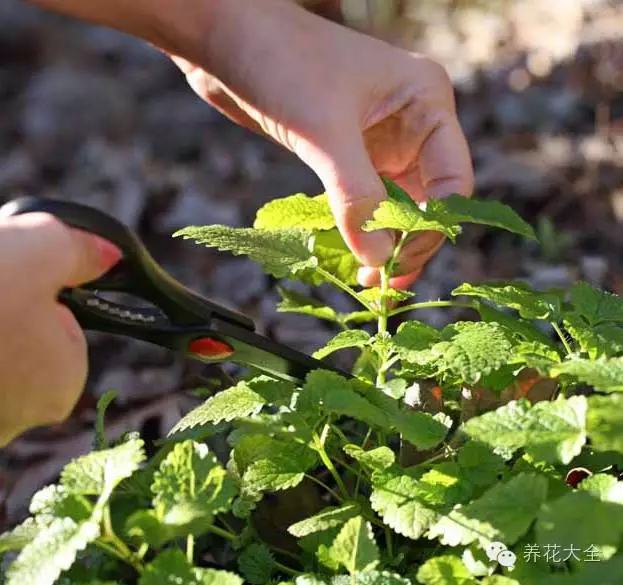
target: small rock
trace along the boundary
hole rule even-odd
[[[580,260],[580,267],[584,278],[596,287],[603,287],[608,270],[608,263],[606,259],[600,256],[595,256],[583,255]]]
[[[134,398],[139,385],[137,376],[130,367],[119,366],[115,367],[114,366],[106,369],[102,374],[95,386],[94,393],[98,397],[111,390],[115,390],[118,394],[116,401],[118,405],[124,406]]]
[[[245,258],[226,261],[218,264],[212,273],[208,289],[212,295],[227,300],[229,304],[236,306],[244,305],[264,294],[267,284],[267,278],[259,265]]]
[[[177,196],[171,208],[159,218],[156,224],[158,231],[165,233],[170,233],[187,226],[194,225],[220,224],[238,226],[242,223],[238,204],[234,200],[223,198],[214,198],[197,186],[191,183],[186,186]]]
[[[143,176],[145,169],[144,155],[139,148],[130,146],[126,147],[115,146],[103,140],[93,139],[86,142],[70,165],[65,179],[61,184],[59,195],[63,198],[93,206],[112,215],[133,229],[137,227],[146,203],[147,196]]]
[[[120,80],[89,70],[65,66],[48,67],[34,75],[25,92],[21,118],[21,128],[26,142],[30,145],[38,163],[52,169],[63,169],[84,143],[96,136],[116,139],[127,136],[132,127],[134,114],[134,99],[130,90]]]

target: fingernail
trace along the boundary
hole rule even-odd
[[[364,267],[359,268],[357,274],[357,280],[360,285],[364,287],[368,287],[375,286],[379,284],[380,280],[379,270],[377,268],[366,266],[362,266]]]
[[[122,256],[122,253],[120,249],[109,241],[98,236],[93,236],[99,255],[102,269],[107,270],[111,268],[118,263]]]
[[[359,251],[358,255],[363,264],[370,266],[382,266],[391,256],[394,244],[393,239],[387,231],[379,231],[375,232],[364,232],[359,237]]]

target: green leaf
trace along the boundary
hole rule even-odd
[[[323,347],[317,350],[313,355],[316,359],[323,359],[334,352],[342,349],[355,348],[364,348],[370,341],[371,337],[366,331],[360,330],[347,330],[339,333],[333,338]]]
[[[307,315],[333,322],[339,322],[338,315],[335,310],[314,299],[301,294],[295,291],[281,287],[277,287],[282,300],[277,306],[277,312],[295,313]]]
[[[373,213],[373,219],[365,222],[362,228],[365,231],[372,231],[384,229],[393,229],[408,233],[423,231],[437,231],[446,235],[450,240],[454,241],[461,231],[460,227],[454,222],[441,221],[429,216],[427,212],[420,209],[414,204],[393,200],[386,200],[381,202],[379,206]]]
[[[470,573],[460,558],[452,555],[445,555],[428,559],[419,569],[417,573],[417,581],[423,585],[476,585],[476,581],[472,578]]]
[[[449,546],[467,545],[477,540],[484,546],[491,541],[500,541],[510,547],[529,529],[546,497],[548,485],[547,479],[541,475],[521,473],[505,483],[495,485],[487,491],[478,499],[464,506],[456,506],[454,510],[437,522],[429,532],[429,538],[439,538],[440,542]]]
[[[335,220],[329,205],[327,194],[310,197],[302,193],[298,193],[282,198],[272,200],[258,210],[253,227],[257,229],[263,229],[270,230],[286,228],[301,228],[309,230],[329,230],[335,227]]]
[[[476,441],[469,441],[459,450],[457,460],[461,470],[461,475],[476,486],[486,486],[490,485],[500,478],[505,470],[505,463],[502,457],[494,453],[490,447]]]
[[[545,319],[556,320],[561,308],[561,299],[559,294],[554,292],[538,292],[533,290],[527,285],[521,282],[513,283],[498,283],[475,285],[465,283],[452,291],[452,296],[473,296],[488,300],[499,306],[511,308],[519,312],[520,316],[525,319]]]
[[[301,576],[296,579],[295,585],[412,585],[411,581],[393,573],[376,571],[368,571],[370,572],[360,573],[353,575],[343,575],[332,577],[323,577],[311,575]]]
[[[306,472],[316,464],[317,460],[314,452],[309,449],[304,459],[293,454],[290,456],[283,455],[269,459],[262,459],[253,463],[248,467],[243,476],[243,488],[253,492],[278,491],[293,488],[303,480]]]
[[[108,444],[105,433],[105,418],[106,412],[111,403],[117,398],[118,394],[115,390],[110,390],[101,396],[97,403],[95,429],[95,440],[96,448],[100,450],[108,447]]]
[[[513,401],[502,407],[465,422],[464,431],[473,439],[489,445],[497,453],[508,459],[518,449],[523,448],[537,459],[549,462],[569,463],[581,450],[586,440],[586,413],[587,407],[586,398],[582,396],[574,396],[568,399],[561,397],[553,402],[538,402],[532,408],[526,400]]]
[[[376,320],[377,318],[376,314],[371,311],[364,310],[360,311],[356,311],[348,313],[340,313],[339,315],[344,324],[357,324],[368,323]]]
[[[238,469],[242,476],[242,486],[245,493],[258,494],[265,491],[276,491],[288,489],[297,485],[303,480],[305,473],[315,466],[318,460],[317,454],[305,444],[296,442],[292,439],[288,440],[281,440],[263,435],[246,435],[236,445],[234,449],[234,460]]]
[[[578,486],[578,490],[585,491],[602,501],[623,504],[623,481],[619,481],[617,477],[603,473],[599,473],[591,476],[582,481]]]
[[[343,447],[344,452],[354,459],[364,467],[371,471],[381,471],[390,467],[395,463],[395,454],[390,448],[383,446],[370,450],[365,450],[354,444],[348,444]]]
[[[537,585],[619,585],[620,581],[620,575],[623,574],[623,555],[618,555],[606,561],[602,559],[597,562],[582,562],[582,569],[574,573],[548,574]]]
[[[310,412],[317,416],[319,411],[324,413],[350,417],[367,423],[372,426],[389,429],[391,428],[391,423],[387,414],[357,392],[355,383],[333,372],[324,370],[315,370],[308,375],[304,386],[299,398],[298,408],[304,412]]]
[[[241,381],[237,385],[222,391],[211,397],[203,404],[192,411],[179,421],[169,434],[169,436],[194,427],[247,418],[258,413],[266,404],[279,405],[289,405],[294,391],[294,385],[288,381],[276,380],[268,376],[259,376],[247,381]]]
[[[27,518],[24,522],[16,526],[15,528],[0,535],[0,554],[10,551],[17,551],[22,549],[32,541],[33,541],[42,529],[41,525],[36,522],[34,518]]]
[[[25,546],[17,558],[8,569],[6,585],[52,585],[62,572],[70,568],[79,552],[85,549],[89,543],[93,542],[100,534],[99,523],[91,520],[76,523],[69,518],[58,518],[48,526],[41,530],[33,540]]]
[[[93,452],[72,461],[63,470],[61,476],[61,482],[68,492],[80,495],[93,495],[98,496],[106,491],[112,491],[121,481],[131,476],[139,467],[146,457],[143,448],[143,441],[139,439],[132,439],[115,447],[106,450]]]
[[[228,422],[240,418],[244,418],[258,413],[266,403],[263,397],[256,393],[247,382],[241,381],[237,385],[222,391],[211,397],[203,404],[192,411],[179,421],[175,427],[170,431],[169,435],[194,427],[211,423],[216,424],[224,421]]]
[[[550,543],[555,543],[564,548],[572,545],[585,549],[592,545],[600,547],[616,547],[623,536],[623,505],[600,500],[594,497],[587,491],[580,490],[569,493],[558,499],[544,504],[536,526],[537,541],[541,544]]]
[[[595,288],[585,282],[578,282],[573,287],[571,293],[571,302],[575,310],[587,320],[590,325],[595,325],[605,322],[623,322],[623,300],[618,296]]]
[[[373,570],[379,562],[380,557],[378,548],[374,539],[371,525],[361,515],[347,521],[341,529],[329,550],[329,554],[338,564],[343,566],[351,575]]]
[[[415,202],[407,192],[395,182],[385,177],[380,177],[385,187],[388,199],[410,206],[417,207],[417,204]]]
[[[154,496],[153,503],[159,518],[167,525],[174,527],[196,526],[199,522],[203,524],[210,522],[215,514],[229,510],[236,491],[235,483],[228,477],[227,473],[209,450],[207,445],[188,441],[176,444],[163,461],[154,475],[152,490]]]
[[[617,451],[623,454],[623,393],[609,396],[592,396],[588,398],[587,433],[590,438],[592,447],[601,451]]]
[[[195,574],[192,567],[182,552],[176,549],[172,549],[163,552],[147,565],[139,580],[139,585],[162,585],[163,583],[172,582],[184,583],[186,585],[199,585],[200,583]]]
[[[457,376],[467,384],[476,384],[480,379],[507,364],[512,354],[513,346],[513,341],[508,331],[498,323],[472,322],[460,322],[445,328],[443,335],[448,341],[439,346],[440,359],[442,369],[453,375]]]
[[[440,341],[441,335],[439,331],[432,327],[424,323],[417,321],[407,321],[400,325],[392,340],[393,345],[400,358],[405,361],[420,364],[429,360],[431,355],[428,351],[434,344]]]
[[[432,199],[428,201],[426,213],[428,218],[447,224],[471,223],[496,227],[520,235],[529,239],[536,240],[536,235],[532,227],[519,216],[512,208],[497,201],[482,200],[456,195],[452,195],[443,199]]]
[[[382,292],[381,287],[374,287],[365,289],[357,293],[357,296],[365,303],[373,305],[377,308],[380,307]],[[414,296],[414,293],[407,291],[389,288],[386,294],[386,299],[393,303],[400,303]]]
[[[395,574],[387,572],[369,571],[370,572],[360,573],[350,576],[343,575],[334,577],[331,582],[331,585],[411,585],[409,581]]]
[[[611,357],[619,355],[623,352],[623,328],[612,323],[604,323],[596,325],[591,325],[579,314],[572,312],[567,312],[563,322],[566,330],[577,343],[581,351],[587,353],[590,359],[596,359],[600,357]]]
[[[212,569],[195,569],[195,572],[199,580],[199,585],[243,585],[243,580],[238,576],[230,572]],[[184,583],[184,585],[192,585],[190,584]]]
[[[241,573],[246,580],[253,585],[263,585],[269,582],[276,567],[274,558],[266,545],[262,543],[253,543],[246,547],[240,554],[238,561],[238,566]]]
[[[288,532],[294,536],[300,538],[313,534],[341,526],[348,520],[360,514],[361,508],[357,502],[351,502],[338,507],[327,507],[317,514],[313,516],[300,521],[292,525],[288,528]]]
[[[259,230],[251,228],[233,228],[225,226],[215,225],[202,227],[193,226],[185,228],[175,233],[173,237],[181,237],[193,240],[199,244],[215,248],[221,251],[228,251],[236,255],[246,255],[263,266],[264,270],[278,278],[289,276],[308,269],[312,269],[318,264],[309,247],[310,232],[298,229],[282,230]]]
[[[329,231],[317,233],[313,239],[314,243],[313,252],[318,262],[318,266],[332,274],[343,282],[349,285],[358,285],[357,276],[358,271],[361,265],[348,247],[337,228]],[[319,272],[314,272],[310,274],[306,274],[304,279],[316,285],[327,281]]]
[[[147,510],[138,510],[131,514],[125,522],[124,528],[125,532],[130,539],[134,540],[139,544],[145,543],[152,547],[159,549],[166,543],[178,537],[187,535],[188,533],[185,526],[180,527],[168,525],[164,521],[159,515],[156,510],[151,509]]]
[[[552,376],[568,375],[574,378],[578,381],[589,385],[600,391],[607,392],[623,392],[623,357],[615,358],[594,360],[580,359],[574,359],[553,367],[550,372]]]
[[[77,522],[88,519],[91,515],[92,511],[92,506],[86,499],[67,490],[64,486],[58,485],[51,485],[45,487],[40,490],[32,497],[29,510],[32,515],[37,517],[37,522],[45,524],[58,517],[67,517]]]
[[[509,364],[523,364],[530,368],[533,368],[543,375],[548,376],[551,368],[561,362],[561,357],[559,352],[547,345],[537,342],[520,342],[513,350],[513,355]]]
[[[243,580],[232,573],[209,569],[199,569],[192,567],[182,552],[176,549],[163,552],[147,565],[139,580],[137,585],[163,585],[167,584],[194,585],[243,585]]]
[[[483,321],[490,323],[497,323],[517,337],[529,342],[535,342],[555,348],[555,345],[550,338],[538,329],[529,321],[520,318],[514,315],[510,315],[500,310],[496,309],[484,302],[476,301],[475,307]]]
[[[462,501],[469,495],[472,488],[460,478],[458,466],[452,463],[444,463],[434,466],[430,471],[416,478],[397,468],[393,468],[373,474],[372,481],[373,490],[370,499],[372,507],[383,519],[386,524],[399,534],[414,539],[420,538],[433,523],[444,513],[450,510],[455,503]]]
[[[234,445],[233,454],[230,464],[234,465],[237,473],[241,475],[250,465],[262,459],[281,458],[292,452],[297,458],[306,459],[309,448],[306,444],[298,443],[295,432],[289,441],[287,437],[276,436],[277,431],[269,426],[261,425],[256,431],[250,430],[236,437],[236,430],[231,434],[228,440]]]
[[[448,427],[440,417],[434,416],[428,413],[410,410],[400,412],[393,422],[397,432],[402,435],[402,438],[416,447],[421,450],[426,450],[431,449],[443,441],[449,431]]]

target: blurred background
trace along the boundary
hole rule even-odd
[[[195,97],[179,73],[159,52],[127,36],[38,11],[16,0],[3,0],[0,9],[0,200],[31,194],[76,200],[102,208],[138,230],[158,260],[179,279],[210,298],[243,311],[256,320],[259,330],[305,351],[313,351],[332,334],[327,326],[310,318],[277,313],[275,284],[250,261],[216,254],[170,238],[172,232],[191,223],[249,225],[258,207],[268,200],[300,191],[315,194],[323,189],[313,174],[290,153],[233,125]],[[308,7],[359,29],[432,56],[446,66],[455,80],[460,114],[472,148],[479,196],[503,201],[512,206],[537,228],[542,245],[528,244],[510,236],[469,227],[456,248],[445,246],[414,288],[420,300],[443,298],[462,281],[523,278],[540,288],[565,287],[581,278],[623,294],[623,1],[614,0],[308,0]],[[96,398],[111,388],[120,392],[108,424],[113,435],[134,429],[153,439],[163,435],[197,399],[189,390],[209,383],[218,373],[145,344],[102,335],[90,335],[91,371],[88,390],[68,423],[33,432],[15,441],[0,454],[0,524],[11,524],[22,514],[33,492],[53,479],[66,460],[90,449]],[[417,315],[438,326],[457,316],[447,311],[428,311]],[[315,294],[343,308],[349,303],[335,292],[323,289]]]

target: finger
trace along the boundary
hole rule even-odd
[[[388,231],[364,232],[361,226],[371,217],[381,201],[386,198],[386,191],[374,167],[366,150],[360,130],[354,126],[350,129],[342,125],[339,134],[327,137],[322,142],[327,145],[323,148],[303,142],[294,148],[297,153],[316,173],[324,184],[337,225],[348,246],[362,264],[369,266],[380,266],[390,257],[393,247],[393,237]]]
[[[363,266],[358,269],[357,276],[357,280],[360,285],[367,288],[377,286],[379,286],[380,282],[380,272],[378,267]]]
[[[453,115],[449,115],[438,123],[422,145],[419,156],[420,181],[426,198],[441,198],[456,193],[466,196],[470,196],[473,190],[474,182],[473,168],[467,142],[457,118]]]
[[[422,269],[419,269],[407,274],[395,277],[390,279],[390,287],[399,290],[407,290],[415,283],[422,273]]]
[[[357,277],[359,284],[367,288],[381,285],[380,284],[380,273],[378,268],[368,267],[363,267],[359,269]],[[394,277],[390,279],[390,288],[399,289],[405,290],[411,287],[421,274],[423,268],[420,268],[410,273]]]
[[[121,259],[121,251],[109,241],[81,230],[70,228],[52,215],[45,213],[29,213],[6,219],[8,228],[2,232],[8,246],[12,248],[14,264],[20,267],[19,275],[29,279],[33,286],[40,285],[46,287],[61,288],[65,286],[73,286],[94,280],[106,272]]]
[[[423,232],[417,235],[404,246],[399,258],[397,270],[395,271],[396,275],[404,275],[421,270],[424,266],[444,244],[445,240],[444,236],[438,232],[431,231],[429,232]]]

